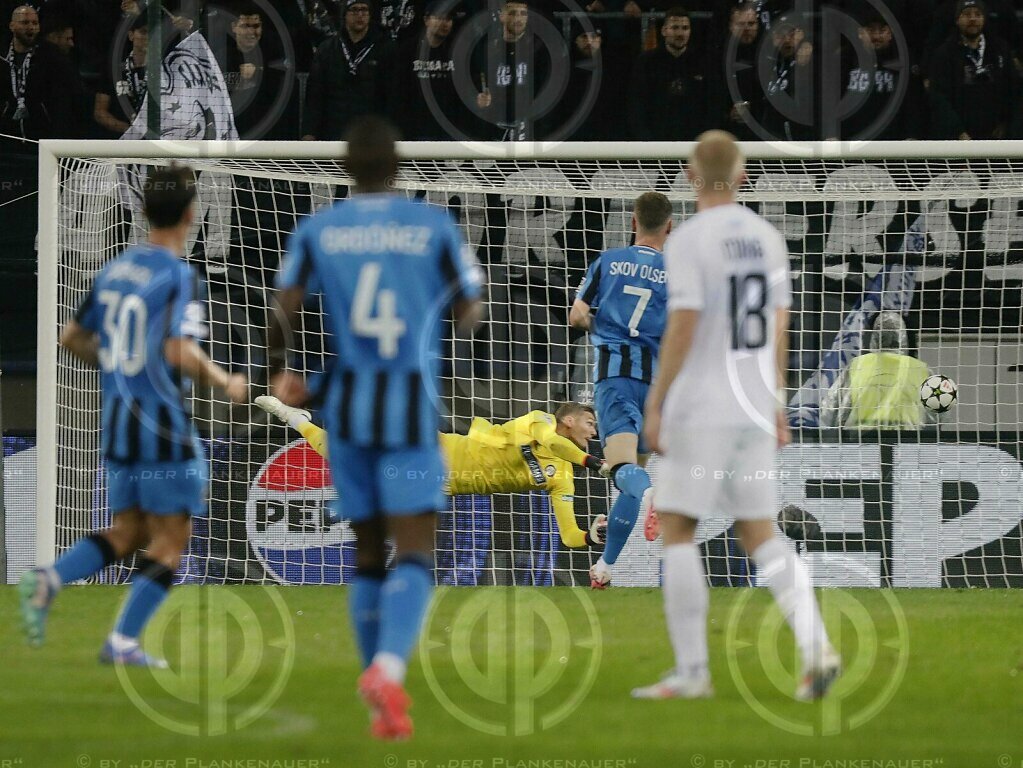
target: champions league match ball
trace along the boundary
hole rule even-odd
[[[920,399],[924,406],[930,410],[939,413],[947,412],[957,401],[957,387],[951,379],[942,375],[932,375],[926,379],[921,386],[920,393]]]

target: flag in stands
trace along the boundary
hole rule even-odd
[[[161,138],[175,140],[235,140],[239,138],[235,124],[230,96],[221,69],[202,33],[194,32],[169,51],[163,60],[161,86]],[[148,94],[132,124],[121,138],[126,139],[142,139],[147,136]]]
[[[235,125],[231,100],[222,72],[209,45],[201,33],[195,31],[168,52],[163,61],[161,85],[161,137],[166,140],[237,140],[239,136]],[[197,212],[187,243],[187,250],[191,252],[198,238],[203,241],[208,273],[223,271],[230,238],[231,197],[226,182],[214,174],[200,173],[198,177]],[[141,216],[142,188],[151,167],[143,164],[127,164],[117,167],[118,187],[123,205],[133,212],[131,242],[140,242],[145,236],[144,220]],[[145,139],[147,134],[148,93],[134,121],[121,139]]]

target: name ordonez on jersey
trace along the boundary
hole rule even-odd
[[[342,251],[356,251],[364,253],[378,253],[390,251],[418,255],[426,255],[433,231],[430,227],[418,226],[401,226],[372,224],[367,226],[326,226],[320,233],[319,244],[322,249],[330,254]]]

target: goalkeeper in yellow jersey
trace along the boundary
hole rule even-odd
[[[568,548],[601,545],[605,542],[606,515],[598,515],[584,532],[578,525],[574,509],[574,463],[608,476],[609,468],[605,462],[586,453],[584,449],[596,433],[596,419],[593,407],[576,403],[565,403],[553,414],[537,410],[502,424],[493,424],[482,418],[473,419],[468,435],[441,433],[439,437],[448,472],[445,490],[447,494],[482,494],[548,491],[561,539]],[[327,432],[311,422],[309,411],[285,405],[272,395],[255,398],[256,405],[298,431],[316,452],[326,457],[328,447]]]

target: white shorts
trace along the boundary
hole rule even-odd
[[[778,508],[778,469],[776,436],[759,427],[717,427],[671,428],[666,426],[662,429],[661,442],[665,452],[662,456],[655,486],[654,507],[659,511],[682,514],[698,520],[713,516],[725,516],[740,520],[774,518]]]

